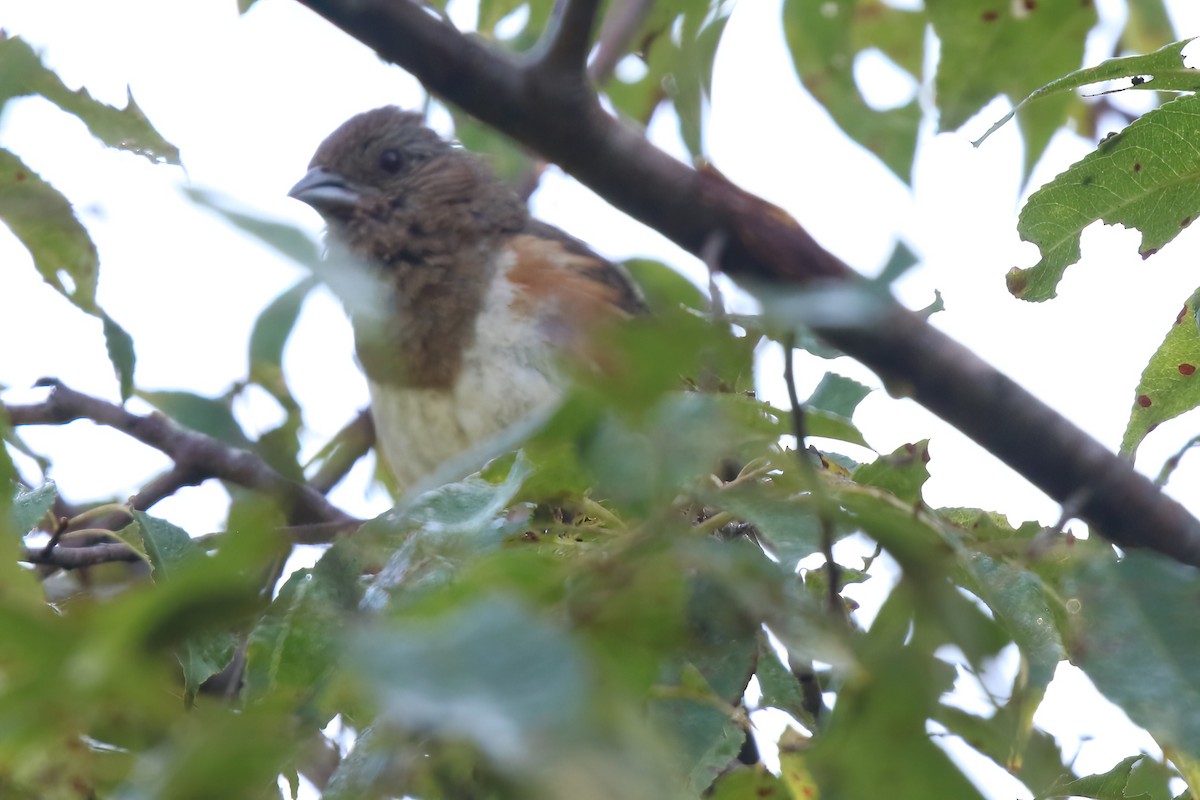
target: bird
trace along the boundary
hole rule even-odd
[[[478,157],[426,127],[422,114],[387,105],[352,116],[320,143],[306,173],[288,193],[317,211],[326,224],[322,277],[346,307],[354,332],[356,354],[367,379],[378,445],[401,493],[434,472],[439,466],[533,414],[551,409],[565,392],[560,361],[565,357],[598,363],[597,332],[646,311],[642,296],[626,271],[559,229],[532,218],[525,202]]]

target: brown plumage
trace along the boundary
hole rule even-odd
[[[523,202],[476,157],[444,141],[424,125],[419,115],[388,106],[354,116],[319,146],[307,174],[289,193],[314,207],[326,219],[330,262],[326,279],[345,302],[354,324],[357,353],[369,380],[380,445],[401,486],[409,485],[455,454],[500,431],[530,413],[553,403],[560,393],[554,361],[563,350],[586,358],[593,330],[609,321],[642,311],[641,299],[623,271],[563,232],[531,218]]]

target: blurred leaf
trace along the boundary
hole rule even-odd
[[[1136,755],[1122,760],[1108,772],[1084,777],[1059,783],[1046,792],[1036,795],[1035,800],[1057,797],[1073,797],[1094,798],[1098,800],[1150,800],[1150,795],[1146,794],[1131,795],[1125,794],[1132,770],[1146,756]]]
[[[759,706],[777,708],[787,713],[807,726],[813,724],[813,715],[806,706],[803,689],[797,676],[790,666],[783,663],[764,634],[760,634],[758,658],[756,672],[762,694]]]
[[[1195,612],[1196,580],[1195,569],[1154,554],[1131,551],[1118,563],[1110,556],[1079,559],[1069,586],[1072,592],[1068,607],[1078,607],[1069,647],[1073,662],[1082,668],[1099,690],[1127,713],[1132,721],[1148,730],[1164,748],[1176,748],[1181,754],[1195,758],[1200,754],[1200,687],[1193,667],[1200,658],[1200,630]]]
[[[1080,236],[1085,227],[1098,220],[1143,232],[1139,253],[1145,260],[1171,241],[1200,214],[1200,194],[1194,188],[1200,176],[1200,153],[1177,145],[1200,135],[1200,98],[1193,95],[1175,100],[1142,116],[1123,131],[1107,138],[1092,152],[1032,195],[1021,212],[1018,228],[1021,238],[1037,245],[1043,258],[1031,269],[1012,269],[1006,277],[1010,292],[1023,300],[1040,301],[1053,298],[1065,269],[1080,259]]]
[[[753,525],[767,549],[777,558],[785,571],[794,572],[800,560],[821,550],[821,526],[809,494],[795,495],[774,483],[755,482],[746,484],[737,484],[705,494],[705,501],[716,509],[730,513]]]
[[[99,314],[102,321],[107,351],[119,382],[121,401],[127,401],[134,393],[134,373],[136,358],[132,338],[124,328],[117,323],[104,311]]]
[[[848,677],[820,737],[816,737],[807,758],[824,800],[850,800],[867,797],[916,798],[955,798],[959,800],[981,800],[982,796],[942,750],[932,742],[925,721],[934,713],[939,695],[947,689],[932,653],[937,641],[922,624],[912,625],[913,612],[920,614],[909,591],[893,590],[859,648],[864,668]],[[903,641],[912,630],[910,643]]]
[[[830,413],[848,419],[852,416],[859,403],[871,392],[870,388],[852,379],[831,372],[827,372],[811,395],[804,402],[805,406]]]
[[[860,92],[854,76],[854,62],[864,50],[877,47],[911,75],[921,64],[926,21],[924,14],[897,9],[878,0],[835,0],[831,2],[813,2],[809,0],[785,0],[783,7],[783,27],[796,71],[805,88],[825,109],[846,134],[880,159],[886,167],[907,183],[910,179],[921,111],[915,98],[899,108],[876,110],[867,103]]]
[[[387,724],[441,738],[469,740],[500,763],[524,762],[540,758],[540,748],[582,723],[590,677],[585,658],[571,639],[555,624],[509,598],[498,596],[467,604],[451,612],[425,619],[399,620],[388,626],[350,637],[348,665],[377,696]]]
[[[212,437],[232,446],[246,449],[250,448],[250,440],[246,437],[234,416],[227,398],[209,398],[191,392],[166,390],[160,391],[141,390],[137,393],[139,397],[155,407],[178,424]]]
[[[1058,615],[1051,605],[1051,595],[1036,574],[978,553],[972,553],[966,557],[964,565],[978,584],[972,589],[992,610],[1013,637],[1028,662],[1028,684],[1036,688],[1038,702],[1042,691],[1050,684],[1059,663],[1066,658],[1066,651],[1057,624]]]
[[[0,217],[31,255],[38,271],[47,283],[81,309],[89,313],[96,313],[95,297],[98,263],[96,248],[86,230],[76,217],[69,201],[31,170],[17,156],[0,147]],[[0,39],[0,47],[15,41]]]
[[[713,786],[711,794],[705,795],[713,800],[792,800],[793,796],[782,781],[760,764],[754,767],[740,766],[722,775]]]
[[[1034,789],[1058,783],[1072,772],[1063,762],[1063,757],[1054,738],[1045,732],[1032,727],[1024,711],[1013,710],[1014,701],[1010,702],[989,716],[978,716],[944,703],[939,706],[935,718],[950,733],[960,737],[973,748]]]
[[[119,109],[97,101],[84,89],[70,91],[57,75],[46,67],[31,46],[22,39],[4,36],[0,31],[0,109],[9,99],[34,94],[40,95],[82,121],[93,136],[108,146],[125,150],[145,157],[155,163],[180,164],[179,151],[156,131],[129,94],[126,107]]]
[[[1163,0],[1128,0],[1128,16],[1124,30],[1121,35],[1121,45],[1128,50],[1145,53],[1156,49],[1173,40],[1178,38]]]
[[[635,258],[622,262],[644,295],[647,304],[653,312],[676,311],[680,308],[688,308],[700,311],[707,309],[708,303],[705,294],[683,275],[662,262],[649,259]]]
[[[320,275],[322,263],[320,246],[304,230],[292,224],[266,219],[235,209],[227,199],[208,191],[185,187],[184,194],[196,204],[211,210],[239,229],[255,237],[282,255]]]
[[[455,122],[455,136],[464,147],[482,157],[497,176],[516,187],[520,192],[525,190],[524,183],[534,174],[535,156],[509,137],[454,107],[449,107]]]
[[[1197,313],[1200,308],[1200,288],[1184,304],[1163,341],[1147,363],[1139,382],[1120,450],[1123,455],[1133,458],[1140,444],[1149,433],[1161,423],[1174,418],[1200,405],[1200,379],[1195,374],[1200,365],[1200,330]]]
[[[181,580],[181,576],[189,568],[206,560],[203,550],[181,529],[166,521],[135,510],[134,516],[140,528],[145,550],[150,559],[156,582]],[[202,682],[224,668],[234,656],[234,638],[228,631],[207,629],[198,631],[176,630],[170,633],[183,639],[175,652],[182,668],[185,682],[185,696],[189,703]],[[179,609],[190,614],[189,600],[182,598],[183,602]],[[164,604],[163,619],[172,619],[167,613],[172,610]],[[179,589],[191,588],[188,584],[181,583]],[[220,592],[224,587],[212,587],[214,591]]]
[[[316,276],[308,276],[301,280],[271,302],[259,315],[250,336],[248,354],[250,378],[267,390],[286,409],[293,409],[297,407],[286,384],[282,368],[283,351],[295,325],[305,299],[318,282]]]
[[[1012,4],[998,0],[929,0],[928,13],[942,46],[935,84],[942,131],[957,129],[997,95],[1005,95],[1015,105],[1035,88],[1081,66],[1087,34],[1097,23],[1097,13],[1092,3],[1062,3]],[[1027,177],[1055,131],[1065,123],[1073,97],[1064,95],[1033,113],[1019,112],[1026,146],[1024,173]]]
[[[898,240],[888,260],[875,280],[885,285],[890,285],[900,278],[919,262],[918,258],[909,246],[902,240]]]
[[[326,552],[314,568],[298,570],[291,575],[251,635],[247,652],[246,691],[251,699],[306,698],[319,692],[341,659],[345,627],[356,611],[362,592],[359,573],[361,565],[349,551],[353,549],[345,542],[340,542]]]
[[[890,454],[880,456],[873,462],[861,466],[853,472],[853,480],[862,485],[879,487],[891,493],[901,500],[914,505],[921,502],[923,486],[930,476],[927,465],[929,461],[928,440],[923,440],[915,443],[902,445]]]
[[[57,487],[53,481],[46,481],[41,487],[28,491],[18,491],[12,501],[11,516],[13,527],[18,534],[23,535],[32,530],[52,508],[57,497]]]

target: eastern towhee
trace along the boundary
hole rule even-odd
[[[357,115],[338,128],[318,148],[307,173],[288,193],[316,209],[327,222],[327,281],[347,307],[354,326],[357,355],[368,378],[378,444],[402,490],[460,452],[555,402],[562,392],[556,364],[561,354],[587,358],[591,335],[601,324],[644,311],[642,300],[625,272],[560,230],[531,218],[523,201],[472,154],[444,140],[424,125],[421,115],[386,106]]]

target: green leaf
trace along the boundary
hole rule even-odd
[[[942,45],[935,83],[939,112],[939,131],[957,129],[999,93],[1006,96],[1015,104],[1033,89],[1081,66],[1087,33],[1097,24],[1097,13],[1092,3],[1045,2],[1034,4],[1009,3],[1005,0],[931,0],[927,4],[930,19]],[[1024,174],[1028,175],[1055,131],[1065,123],[1073,97],[1063,96],[1030,114],[1020,113],[1026,145]]]
[[[649,259],[634,258],[623,262],[623,266],[627,269],[644,296],[646,303],[653,312],[678,311],[681,307],[704,312],[707,308],[708,304],[705,294],[681,273],[662,262]]]
[[[171,579],[178,571],[204,557],[203,549],[182,529],[166,521],[135,510],[134,517],[138,524],[145,551],[148,555],[157,580]]]
[[[705,795],[713,800],[795,800],[784,783],[779,778],[767,771],[765,767],[758,765],[754,767],[741,766],[722,775],[713,785],[711,794]]]
[[[811,725],[813,721],[811,712],[806,706],[803,689],[794,671],[782,662],[764,633],[759,640],[759,650],[756,673],[762,693],[762,697],[759,703],[760,707],[771,707],[783,710],[806,725]]]
[[[1046,792],[1036,795],[1035,800],[1058,797],[1072,797],[1095,798],[1095,800],[1150,800],[1150,794],[1128,795],[1126,791],[1133,769],[1146,756],[1136,755],[1124,759],[1107,772],[1058,783]]]
[[[1154,554],[1131,551],[1119,562],[1107,555],[1080,560],[1071,576],[1068,609],[1077,609],[1070,645],[1072,661],[1082,668],[1099,690],[1127,713],[1132,721],[1150,732],[1164,749],[1171,748],[1192,759],[1200,757],[1200,684],[1194,667],[1200,660],[1200,625],[1194,610],[1197,585],[1195,569]]]
[[[859,403],[871,392],[870,388],[852,379],[831,372],[827,372],[809,398],[803,402],[805,406],[830,413],[848,419],[852,416]]]
[[[1128,5],[1129,14],[1124,31],[1121,36],[1121,45],[1127,50],[1135,52],[1148,52],[1158,48],[1177,37],[1165,4],[1163,0],[1129,0]]]
[[[13,523],[13,527],[19,534],[24,535],[34,528],[53,507],[57,494],[57,487],[53,481],[47,481],[39,488],[29,491],[20,491],[12,501],[11,516]]]
[[[926,21],[923,14],[900,10],[878,0],[835,0],[831,2],[814,2],[810,0],[785,0],[783,7],[783,27],[796,72],[807,91],[821,104],[847,135],[878,157],[888,168],[905,182],[910,181],[921,111],[915,98],[900,108],[875,110],[864,99],[854,78],[854,62],[861,52],[876,46],[911,75],[918,71],[921,63]]]
[[[176,582],[172,590],[182,596],[175,596],[176,607],[166,604],[160,611],[164,616],[155,620],[148,638],[156,640],[165,634],[182,639],[175,651],[183,673],[185,684],[185,699],[190,703],[204,680],[222,670],[233,657],[235,642],[230,632],[197,625],[193,630],[179,629],[163,632],[164,620],[186,619],[197,612],[206,597],[188,598],[195,586],[192,581],[184,581],[182,577],[187,571],[206,561],[203,549],[182,529],[164,520],[137,511],[133,514],[140,528],[145,550],[150,559],[156,582]],[[221,587],[211,587],[219,601],[228,601]]]
[[[211,398],[184,391],[152,391],[144,390],[137,393],[139,397],[154,406],[180,425],[205,434],[235,447],[248,448],[251,444],[233,414],[227,398]]]
[[[540,758],[540,749],[582,722],[591,681],[585,659],[574,642],[558,625],[503,595],[483,599],[430,618],[404,621],[350,637],[348,666],[378,695],[384,717],[390,724],[428,736],[469,741],[500,763],[526,762]]]
[[[1120,450],[1123,455],[1133,458],[1140,444],[1149,432],[1163,422],[1176,417],[1200,405],[1200,377],[1195,374],[1200,365],[1200,329],[1197,314],[1200,303],[1200,288],[1185,303],[1163,341],[1147,363],[1138,385]]]
[[[96,313],[95,296],[99,262],[96,249],[87,231],[76,217],[69,201],[24,164],[17,156],[0,147],[0,217],[31,255],[35,266],[45,281],[79,308],[89,313]]]
[[[1023,300],[1040,301],[1053,298],[1065,269],[1080,259],[1080,233],[1096,220],[1142,231],[1139,254],[1146,259],[1172,240],[1200,214],[1200,150],[1179,144],[1200,138],[1200,98],[1188,95],[1145,114],[1122,131],[1107,138],[1094,151],[1031,196],[1021,212],[1017,229],[1023,239],[1037,245],[1043,258],[1032,268],[1011,270],[1007,277],[1009,291]]]
[[[1053,677],[1059,663],[1066,658],[1066,651],[1057,624],[1058,615],[1051,605],[1050,594],[1036,574],[974,551],[966,556],[965,565],[977,583],[972,589],[992,610],[1020,648],[1028,663],[1027,683],[1036,690],[1038,699]]]
[[[305,299],[318,282],[316,276],[308,276],[287,290],[270,303],[260,314],[251,332],[248,350],[248,373],[252,379],[268,391],[286,409],[294,409],[296,404],[285,382],[282,367],[283,351],[297,320]]]
[[[929,460],[928,439],[912,444],[902,445],[889,455],[881,455],[873,462],[861,466],[853,472],[853,480],[860,485],[879,487],[891,493],[901,500],[914,505],[922,500],[922,488],[930,476],[927,465]]]
[[[8,37],[0,33],[0,109],[11,98],[35,94],[40,95],[82,121],[93,136],[108,146],[125,150],[145,157],[155,163],[180,164],[179,151],[156,131],[129,94],[125,108],[119,109],[97,101],[85,89],[69,90],[57,75],[46,67],[30,45],[21,39]]]
[[[793,572],[801,560],[821,550],[821,526],[809,494],[790,494],[777,483],[736,484],[707,494],[704,500],[713,508],[730,513],[754,526],[765,546],[779,560],[784,571]]]
[[[1122,90],[1194,91],[1200,88],[1200,70],[1185,66],[1182,51],[1193,40],[1189,39],[1167,45],[1149,54],[1109,59],[1096,66],[1077,70],[1048,83],[1027,96],[1015,105],[1014,109],[999,120],[974,144],[978,146],[1028,104],[1035,100],[1063,94],[1101,82],[1137,78],[1138,82],[1132,82]]]
[[[329,679],[342,654],[344,627],[357,608],[362,592],[359,573],[361,565],[350,551],[354,550],[345,542],[339,542],[324,555],[314,568],[299,570],[291,575],[251,635],[247,652],[246,689],[249,697],[261,700],[289,697],[294,701],[317,693]]]
[[[128,400],[134,393],[134,374],[136,359],[132,338],[124,328],[117,323],[106,313],[101,311],[99,315],[102,321],[108,356],[118,379],[122,401]]]
[[[499,177],[523,192],[528,189],[524,184],[537,175],[534,171],[535,157],[526,149],[507,136],[454,107],[449,108],[455,122],[455,136],[463,146],[482,157]]]

